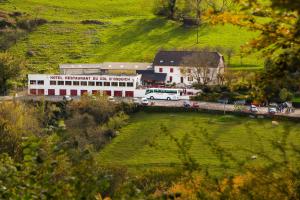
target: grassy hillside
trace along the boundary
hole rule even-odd
[[[177,149],[175,143],[170,140],[170,137],[164,135],[160,128],[163,124],[169,130],[171,134],[177,138],[182,138],[187,133],[192,141],[190,153],[195,160],[200,164],[207,167],[215,172],[217,171],[221,163],[208,142],[215,142],[228,152],[232,153],[238,160],[249,164],[256,163],[267,163],[263,156],[258,156],[258,160],[251,160],[251,156],[256,152],[268,155],[278,161],[282,159],[278,150],[273,150],[272,141],[277,142],[283,141],[284,135],[284,128],[289,127],[291,131],[287,138],[287,143],[290,149],[291,144],[300,145],[299,124],[286,122],[280,122],[279,126],[273,126],[270,120],[259,120],[242,117],[225,117],[218,115],[214,115],[194,113],[163,113],[159,114],[139,113],[133,116],[128,126],[122,128],[119,135],[101,152],[100,159],[100,163],[104,164],[123,165],[133,169],[139,169],[171,166],[179,163]],[[237,165],[233,162],[229,162],[230,169],[237,170]],[[205,136],[203,128],[208,131],[208,137]],[[292,159],[295,157],[289,154]]]
[[[27,57],[28,61],[35,67],[37,72],[57,72],[57,67],[59,63],[92,63],[106,61],[144,61],[151,62],[156,52],[161,48],[170,49],[203,47],[207,46],[214,47],[218,46],[235,48],[236,54],[232,59],[232,63],[235,68],[261,68],[263,61],[259,55],[247,55],[242,59],[243,66],[239,66],[241,62],[239,52],[240,46],[244,44],[257,34],[240,28],[229,25],[223,26],[202,26],[200,32],[200,44],[196,45],[196,30],[193,28],[183,28],[181,24],[156,17],[152,13],[152,0],[87,0],[83,2],[79,0],[60,1],[56,0],[10,0],[9,2],[0,4],[0,9],[8,11],[20,11],[28,13],[35,17],[47,19],[49,23],[40,27],[35,31],[12,47],[10,51],[20,56],[26,56],[26,52],[30,51],[34,53],[32,57]],[[83,20],[98,20],[105,23],[103,25],[90,24],[86,25],[80,23]]]

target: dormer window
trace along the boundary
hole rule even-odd
[[[160,63],[163,63],[165,61],[161,60],[160,59]]]
[[[173,65],[174,61],[173,60],[170,61]]]

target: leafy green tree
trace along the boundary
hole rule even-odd
[[[0,153],[7,153],[13,158],[17,160],[21,160],[22,156],[23,147],[22,146],[22,140],[27,137],[34,135],[40,135],[42,131],[41,130],[40,122],[36,118],[36,114],[35,110],[31,107],[20,103],[10,102],[2,102],[0,105]]]
[[[292,95],[291,92],[290,92],[285,88],[284,88],[280,90],[279,97],[282,102],[286,101],[290,101],[292,99]]]
[[[165,16],[170,19],[175,19],[176,10],[177,0],[156,0],[155,4],[154,13],[158,15],[162,15]]]
[[[7,95],[9,87],[8,85],[9,81],[15,80],[15,79],[19,78],[23,71],[25,67],[25,65],[24,61],[10,54],[5,52],[6,53],[0,53],[0,95]]]

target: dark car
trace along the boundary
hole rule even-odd
[[[183,103],[183,107],[188,108],[192,107],[191,106],[190,102],[188,101],[184,101]]]

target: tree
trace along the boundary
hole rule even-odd
[[[199,44],[199,27],[201,23],[201,19],[202,13],[201,2],[202,4],[203,0],[187,0],[188,4],[191,10],[192,14],[195,18],[196,19],[197,31],[197,44]]]
[[[154,11],[156,15],[161,15],[165,16],[170,19],[175,19],[176,10],[177,0],[157,0],[154,5],[155,5]]]
[[[175,17],[175,12],[176,4],[176,0],[169,0],[168,3],[169,10],[170,12],[170,16],[168,16],[172,19],[176,18]]]
[[[213,81],[213,77],[218,73],[217,68],[212,68],[211,65],[210,56],[204,56],[210,52],[203,52],[203,56],[199,56],[199,54],[195,53],[189,56],[187,56],[183,59],[182,66],[181,70],[183,74],[196,80],[197,84],[205,86],[212,81]]]
[[[225,49],[225,53],[227,57],[227,64],[229,67],[231,63],[231,59],[235,52],[235,50],[231,47]]]
[[[9,88],[8,83],[10,80],[18,78],[22,73],[22,72],[24,69],[25,65],[24,61],[8,53],[0,53],[0,95],[7,95],[8,90]]]
[[[286,101],[290,101],[292,97],[292,95],[286,88],[282,88],[284,89],[281,89],[279,95],[280,99],[282,102]]]
[[[22,138],[29,137],[33,135],[39,135],[41,132],[40,122],[36,119],[36,115],[35,111],[31,106],[27,106],[23,104],[12,102],[2,102],[0,105],[0,153],[6,153],[16,160],[20,160],[22,156]]]
[[[220,13],[225,11],[232,3],[232,1],[230,0],[223,0],[219,1],[213,0],[206,0],[207,5],[211,8],[212,8],[213,12],[216,13]]]

